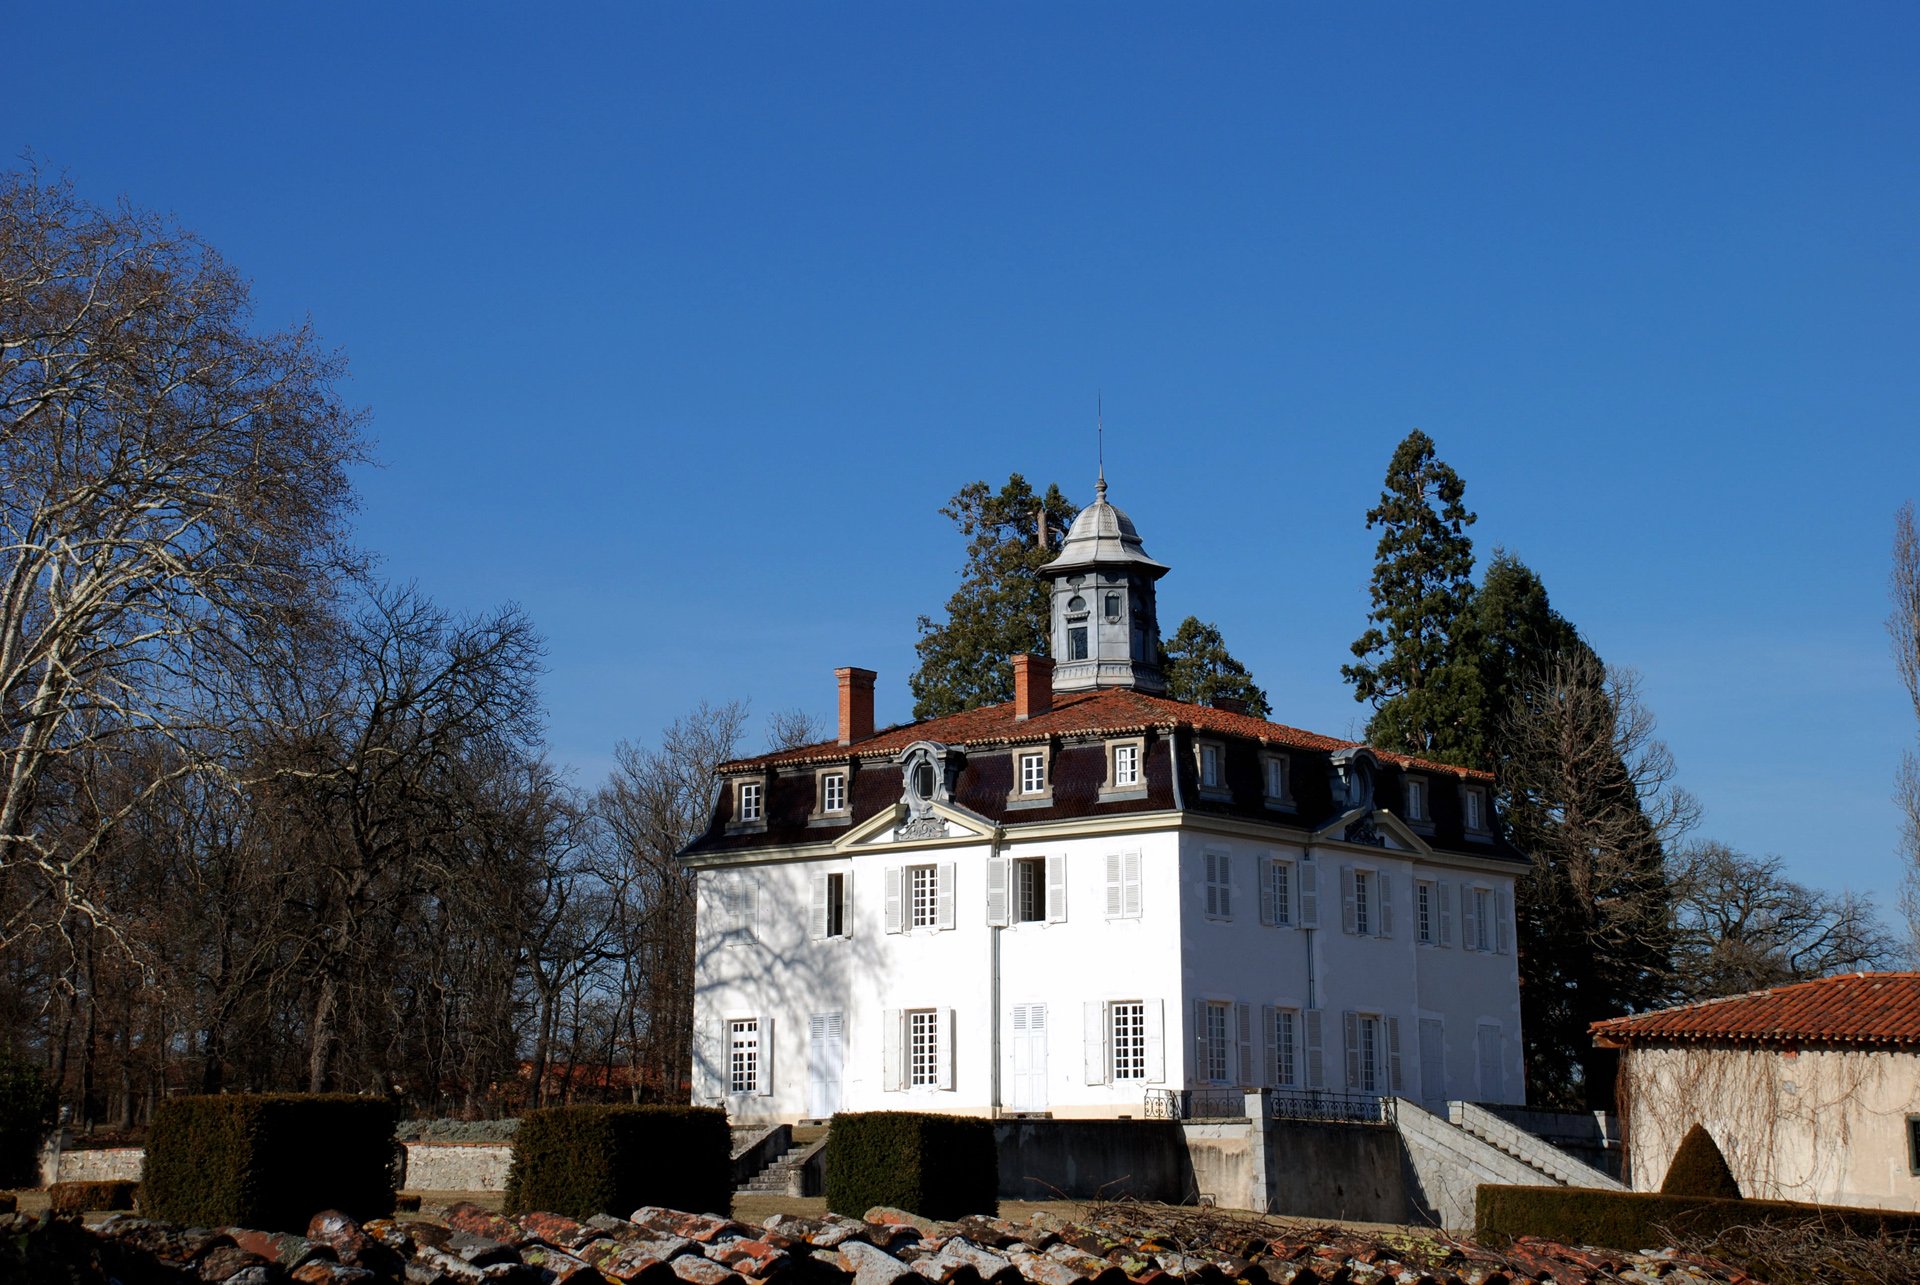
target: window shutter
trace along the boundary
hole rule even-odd
[[[1323,1011],[1317,1008],[1304,1010],[1303,1016],[1307,1083],[1309,1088],[1320,1089],[1325,1087],[1323,1035]]]
[[[1219,896],[1216,878],[1216,854],[1209,852],[1203,854],[1205,886],[1204,899],[1205,913],[1209,916],[1219,915]]]
[[[1123,917],[1137,919],[1142,916],[1142,858],[1139,852],[1123,854]]]
[[[1105,857],[1106,873],[1106,918],[1115,919],[1123,917],[1124,906],[1123,885],[1123,857],[1115,852]]]
[[[1504,890],[1497,890],[1494,895],[1495,937],[1495,948],[1497,953],[1503,955],[1509,954],[1511,950],[1508,895]]]
[[[1391,880],[1388,871],[1382,870],[1376,873],[1377,901],[1377,930],[1376,935],[1382,938],[1392,938],[1392,905],[1390,895]]]
[[[1275,893],[1275,871],[1278,864],[1273,858],[1262,858],[1257,865],[1260,887],[1260,924],[1267,926],[1275,926],[1279,921]]]
[[[1192,1083],[1203,1084],[1208,1082],[1209,1060],[1209,1052],[1207,1028],[1208,1004],[1205,1000],[1196,1000],[1193,1006],[1196,1062],[1194,1075],[1190,1078]]]
[[[1046,860],[1046,874],[1047,920],[1051,923],[1065,922],[1067,913],[1066,860],[1065,855],[1049,856]]]
[[[1254,1061],[1255,1048],[1251,1004],[1241,1001],[1235,1005],[1239,1060],[1238,1082],[1242,1087],[1256,1085]]]
[[[1452,946],[1452,929],[1453,907],[1452,900],[1453,888],[1451,882],[1441,881],[1436,884],[1436,897],[1438,904],[1438,944],[1443,947]]]
[[[717,1023],[718,1039],[717,1064],[719,1068],[719,1092],[729,1095],[732,1091],[732,1063],[731,1024],[729,1020],[723,1019]]]
[[[1089,1001],[1084,1004],[1084,1038],[1083,1045],[1085,1069],[1085,1083],[1089,1085],[1105,1084],[1107,1080],[1108,1056],[1107,1040],[1108,1028],[1108,1008],[1104,1002]]]
[[[742,933],[745,939],[750,942],[756,942],[763,939],[760,923],[760,906],[759,887],[747,876],[743,875],[741,886],[743,913]]]
[[[844,937],[852,937],[853,922],[852,913],[853,901],[852,897],[853,875],[852,869],[848,869],[841,874],[841,932]]]
[[[884,872],[885,882],[885,903],[884,907],[885,933],[896,934],[903,932],[903,896],[902,887],[903,869],[899,867],[887,867]]]
[[[1318,864],[1310,861],[1305,861],[1296,866],[1299,885],[1299,907],[1298,924],[1303,928],[1318,928]]]
[[[1359,1038],[1359,1017],[1355,1011],[1349,1010],[1343,1013],[1344,1040],[1347,1089],[1358,1092],[1361,1084],[1361,1052]]]
[[[936,867],[936,907],[937,925],[940,930],[952,930],[955,926],[955,876],[956,868],[953,863],[943,863]]]
[[[906,1073],[903,1045],[904,1014],[902,1010],[886,1010],[883,1019],[883,1083],[885,1091],[895,1092],[904,1090]],[[897,887],[897,880],[889,885]]]
[[[758,1017],[759,1045],[757,1093],[762,1096],[770,1096],[773,1092],[773,1064],[775,1044],[774,1039],[774,1019],[769,1016]]]
[[[1460,891],[1461,916],[1462,920],[1462,945],[1465,950],[1478,950],[1477,899],[1474,887],[1462,885]]]
[[[1262,1005],[1261,1020],[1264,1042],[1264,1074],[1261,1082],[1270,1087],[1278,1086],[1280,1080],[1279,1073],[1280,1067],[1278,1025],[1278,1011],[1273,1005]]]
[[[938,1051],[938,1089],[953,1090],[955,1057],[954,1040],[956,1023],[954,1009],[947,1008],[938,1010],[938,1026],[940,1045]]]
[[[1388,1083],[1397,1094],[1403,1087],[1402,1062],[1399,1021],[1396,1016],[1385,1017],[1389,1066]]]
[[[1230,854],[1218,854],[1219,896],[1219,914],[1227,919],[1232,916],[1233,872],[1233,865]]]
[[[1009,885],[1010,863],[1007,858],[990,858],[987,864],[987,923],[991,926],[1005,926],[1009,921]]]
[[[1341,865],[1340,870],[1342,901],[1342,917],[1343,932],[1350,935],[1357,934],[1355,878],[1353,867],[1349,865]]]
[[[1161,1000],[1149,999],[1143,1002],[1145,1025],[1145,1078],[1148,1083],[1164,1083],[1166,1079],[1165,1063],[1164,1016]]]
[[[821,940],[827,936],[828,922],[828,895],[829,879],[825,873],[817,873],[812,876],[811,891],[810,925],[809,934],[812,940]]]

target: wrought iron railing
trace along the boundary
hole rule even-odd
[[[1388,1095],[1331,1093],[1326,1091],[1267,1090],[1266,1094],[1268,1118],[1353,1123],[1392,1124],[1395,1119],[1395,1100]],[[1196,1120],[1248,1118],[1247,1093],[1239,1089],[1191,1090],[1150,1089],[1145,1092],[1144,1117],[1149,1119]]]

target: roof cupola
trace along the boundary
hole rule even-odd
[[[1160,639],[1155,603],[1155,582],[1170,569],[1147,555],[1131,518],[1108,502],[1103,470],[1096,485],[1096,501],[1079,513],[1064,538],[1059,555],[1044,568],[1053,579],[1051,645],[1054,662],[1052,689],[1057,692],[1121,686],[1151,693],[1163,693],[1166,685],[1160,666]]]

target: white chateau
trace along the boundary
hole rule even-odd
[[[1336,1105],[1392,1093],[1444,1110],[1446,1100],[1524,1101],[1511,892],[1526,861],[1501,838],[1489,777],[1164,696],[1154,584],[1168,569],[1149,558],[1129,517],[1107,502],[1104,479],[1051,564],[1054,657],[1016,656],[1013,702],[876,732],[871,671],[840,668],[838,740],[724,764],[711,828],[681,855],[699,885],[693,1101],[725,1106],[735,1121],[795,1122],[849,1110],[917,1109],[993,1116],[1116,1117],[1192,1109],[1197,1095],[1256,1087]]]

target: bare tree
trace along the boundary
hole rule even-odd
[[[832,734],[823,720],[798,706],[774,713],[768,720],[767,737],[767,750],[771,752],[817,744],[829,739]]]
[[[1880,925],[1869,897],[1849,893],[1831,894],[1796,883],[1784,875],[1779,857],[1751,858],[1723,844],[1711,841],[1689,846],[1669,861],[1675,919],[1675,998],[1681,1002],[1731,995],[1785,982],[1814,978],[1851,969],[1889,967],[1899,956],[1898,946]]]
[[[318,349],[308,330],[253,334],[247,283],[206,245],[148,212],[83,204],[68,184],[19,173],[0,176],[0,711],[0,891],[7,893],[0,945],[42,932],[65,933],[77,917],[112,938],[121,932],[125,910],[101,902],[87,873],[113,829],[151,791],[200,766],[198,732],[223,663],[245,660],[248,640],[326,596],[329,567],[343,556],[344,517],[352,502],[346,467],[360,456],[359,418],[334,392],[344,363]],[[67,765],[127,737],[163,738],[179,751],[142,788],[81,826],[63,805],[82,770]]]
[[[1895,661],[1918,723],[1920,719],[1920,536],[1916,535],[1914,504],[1909,500],[1897,513],[1890,584],[1892,608],[1888,621]],[[1902,851],[1904,870],[1901,904],[1908,931],[1910,951],[1920,955],[1920,750],[1911,747],[1902,757],[1896,795],[1903,814]]]
[[[747,717],[744,702],[734,701],[716,706],[704,702],[667,728],[658,747],[644,750],[624,741],[616,749],[617,765],[595,803],[624,869],[623,972],[620,984],[623,1035],[634,1067],[636,1093],[679,1101],[691,1067],[695,910],[694,878],[676,861],[677,853],[707,827],[713,810],[715,769],[734,756]]]

